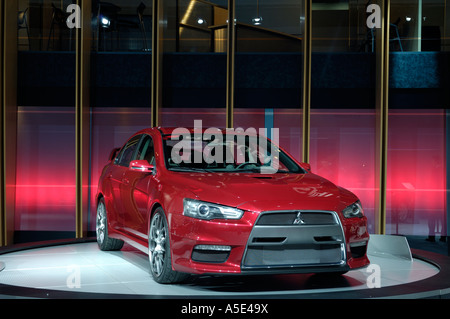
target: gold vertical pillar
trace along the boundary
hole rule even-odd
[[[234,128],[234,106],[235,90],[234,92],[235,84],[235,63],[236,41],[236,25],[235,21],[236,17],[235,10],[235,0],[228,0],[228,17],[227,40],[227,80],[226,89],[227,93],[226,100],[226,128]]]
[[[311,100],[311,73],[312,39],[312,0],[304,0],[304,10],[305,18],[303,42],[303,86],[302,107],[303,113],[302,124],[303,134],[302,157],[302,162],[309,163],[310,139],[310,122]]]
[[[386,226],[386,198],[387,160],[388,138],[388,102],[389,80],[389,37],[390,15],[390,0],[380,0],[379,3],[381,10],[381,29],[376,30],[376,122],[376,175],[378,175],[377,184],[375,188],[377,190],[376,197],[376,213],[378,213],[378,218],[376,228],[376,234],[385,234]]]
[[[159,0],[153,0],[152,15],[153,15],[152,38],[152,64],[151,103],[151,126],[154,127],[161,125],[160,113],[162,106],[162,74],[163,52],[163,1]]]
[[[78,0],[77,3],[81,9],[81,28],[76,29],[76,64],[75,107],[76,162],[76,238],[82,238],[86,236],[87,230],[87,223],[89,183],[89,164],[90,142],[90,92],[89,88],[90,84],[90,70],[91,40],[91,0]]]
[[[1,146],[0,191],[0,246],[5,246],[13,243],[15,205],[16,163],[17,125],[17,26],[18,4],[17,0],[1,0],[0,5],[0,30],[1,44],[0,49],[1,60],[0,64],[1,74],[0,86],[1,120]]]

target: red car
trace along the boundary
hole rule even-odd
[[[158,283],[173,283],[182,281],[190,274],[264,274],[330,272],[343,273],[369,264],[366,252],[368,242],[367,221],[359,200],[354,194],[311,172],[308,164],[298,162],[290,155],[260,135],[225,130],[197,131],[191,129],[150,128],[141,131],[132,136],[121,149],[114,149],[102,172],[98,186],[96,232],[100,250],[119,250],[125,241],[148,254],[152,276]]]

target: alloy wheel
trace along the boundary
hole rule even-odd
[[[104,205],[103,202],[100,202],[97,208],[96,229],[96,233],[97,241],[100,245],[101,244],[103,243],[105,238],[106,220],[106,210]]]
[[[166,224],[163,216],[158,212],[153,216],[151,223],[149,235],[149,254],[150,264],[152,272],[155,276],[160,276],[163,271],[166,255],[166,239],[168,234]]]

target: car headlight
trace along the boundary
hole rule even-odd
[[[362,217],[364,216],[364,214],[362,206],[360,201],[358,201],[350,205],[343,210],[342,212],[345,218]]]
[[[185,198],[183,203],[184,205],[183,215],[205,220],[220,219],[240,219],[244,212],[243,210],[211,203]]]

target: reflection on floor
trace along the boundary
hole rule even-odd
[[[373,278],[374,268],[368,268],[351,271],[342,276],[330,276],[314,274],[264,276],[264,280],[259,276],[224,276],[220,277],[204,276],[193,277],[187,283],[179,285],[161,285],[156,283],[149,273],[148,256],[127,245],[120,252],[104,252],[99,250],[96,243],[88,243],[57,246],[27,250],[6,254],[0,256],[6,267],[0,274],[0,284],[16,286],[64,291],[117,294],[164,296],[192,296],[205,297],[246,295],[251,294],[275,297],[290,294],[294,295],[366,289],[377,283]],[[440,271],[431,264],[417,259],[409,260],[400,258],[380,256],[369,256],[372,265],[379,265],[380,284],[383,288],[417,281],[434,276]]]

